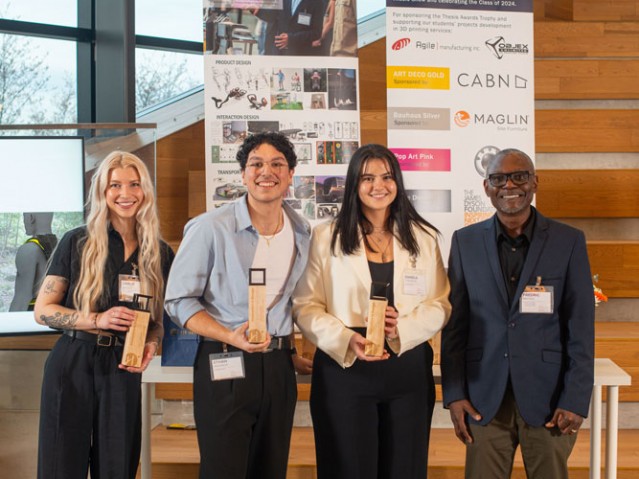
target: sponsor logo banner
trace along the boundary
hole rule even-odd
[[[387,88],[416,89],[427,89],[450,90],[450,68],[434,67],[406,66],[387,66]]]
[[[391,148],[396,156],[400,164],[402,171],[442,171],[449,172],[451,167],[451,156],[450,149],[411,148]]]
[[[406,193],[409,199],[415,208],[420,214],[427,213],[450,213],[452,208],[451,195],[451,190],[445,189],[407,189]]]
[[[446,108],[422,108],[402,107],[388,108],[388,129],[427,130],[450,130],[450,109]]]

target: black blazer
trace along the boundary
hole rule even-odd
[[[457,231],[453,234],[449,264],[452,312],[451,318],[442,335],[442,381],[444,406],[461,399],[468,399],[483,417],[479,424],[486,424],[492,420],[499,408],[510,376],[517,405],[526,423],[532,426],[541,426],[551,418],[556,408],[562,408],[582,416],[587,416],[594,379],[594,294],[584,235],[581,231],[543,216],[533,208],[536,218],[531,243],[512,305],[508,307],[508,299],[497,250],[496,231],[496,217]],[[539,275],[544,286],[554,286],[554,305],[552,314],[519,313],[521,295],[527,285],[534,285]]]
[[[259,10],[256,15],[261,19],[267,22],[265,49],[265,55],[320,55],[320,49],[311,47],[312,42],[320,38],[322,30],[324,14],[324,2],[317,0],[302,0],[295,12],[291,15],[291,0],[283,0],[283,10]],[[288,48],[284,50],[277,49],[274,44],[275,36],[283,33],[288,33]],[[310,17],[309,25],[304,25],[304,20],[300,24],[300,13]]]

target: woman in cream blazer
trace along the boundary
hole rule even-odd
[[[298,284],[293,300],[293,315],[303,334],[318,347],[314,360],[310,403],[315,435],[318,473],[320,479],[355,478],[426,478],[430,425],[435,399],[432,369],[433,352],[428,342],[446,323],[450,315],[449,286],[437,241],[437,230],[417,213],[407,198],[398,162],[393,153],[381,145],[366,145],[357,150],[351,159],[346,179],[344,200],[338,216],[333,222],[320,225],[313,231],[307,269]],[[385,313],[385,350],[381,357],[365,355],[366,329],[372,281],[389,284],[387,295],[389,303]]]

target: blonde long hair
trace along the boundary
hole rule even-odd
[[[105,285],[104,276],[108,253],[108,243],[109,211],[106,201],[106,192],[113,169],[132,167],[137,171],[144,197],[136,216],[136,232],[138,243],[138,262],[142,293],[153,296],[152,309],[152,316],[156,322],[162,320],[164,296],[164,281],[162,271],[159,219],[156,206],[154,190],[148,169],[138,157],[130,153],[115,150],[103,160],[93,176],[89,193],[90,208],[87,220],[87,233],[82,250],[80,276],[73,297],[75,307],[85,316],[96,310],[100,299],[107,296],[109,285]]]

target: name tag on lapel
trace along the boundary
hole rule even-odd
[[[554,306],[554,288],[551,286],[531,285],[526,287],[520,298],[520,304],[519,311],[522,313],[533,313],[552,314]]]

